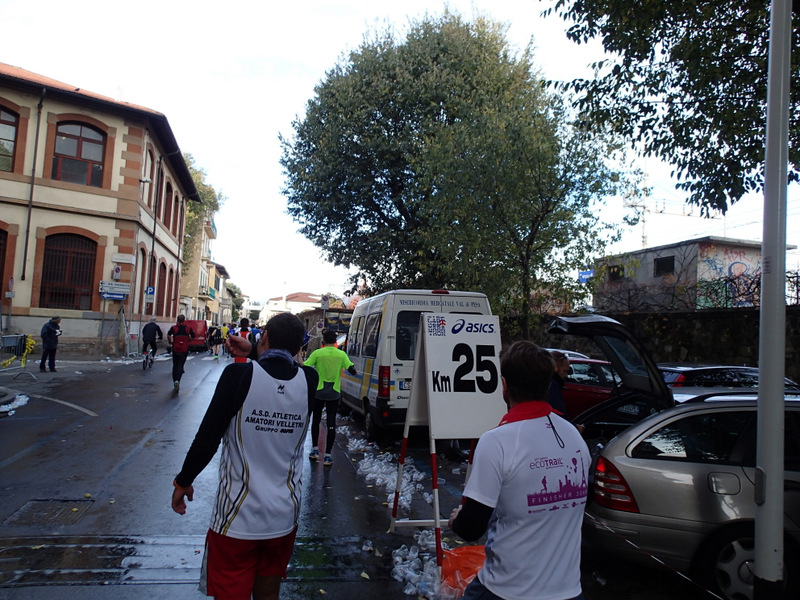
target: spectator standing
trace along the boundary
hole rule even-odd
[[[563,389],[565,384],[565,380],[568,376],[570,371],[569,360],[565,354],[557,350],[550,353],[554,361],[555,367],[548,393],[547,400],[550,405],[561,415],[567,415],[566,405],[563,396]]]
[[[142,353],[147,355],[148,347],[152,348],[153,352],[153,356],[155,356],[157,351],[157,340],[160,341],[163,339],[163,334],[162,330],[158,324],[155,316],[150,318],[150,320],[142,329]]]
[[[55,316],[43,325],[40,333],[43,345],[43,352],[40,364],[40,372],[46,372],[45,363],[48,363],[50,372],[56,372],[55,363],[58,344],[58,339],[62,332],[60,328],[61,317]]]
[[[332,330],[325,330],[322,335],[323,339],[322,347],[312,352],[304,364],[315,367],[319,375],[319,380],[316,391],[311,428],[312,442],[312,448],[309,458],[316,461],[319,457],[318,441],[323,407],[326,412],[326,423],[327,427],[326,446],[323,465],[332,466],[332,457],[331,453],[335,437],[336,415],[341,394],[341,375],[342,369],[346,369],[353,375],[357,374],[354,365],[345,352],[336,348],[336,332]]]
[[[453,510],[449,520],[450,528],[465,540],[476,540],[487,531],[485,564],[465,590],[464,600],[493,600],[515,598],[544,598],[554,600],[583,600],[580,579],[581,529],[588,487],[586,473],[591,461],[587,446],[574,426],[553,412],[546,399],[554,368],[553,359],[547,351],[526,340],[512,344],[500,357],[503,397],[510,409],[498,426],[482,435],[475,450],[472,472],[464,491],[464,504]],[[536,568],[531,568],[531,557],[536,557]]]
[[[277,600],[295,540],[301,501],[303,447],[318,376],[312,368],[298,365],[292,358],[301,347],[303,327],[299,319],[290,313],[281,313],[270,319],[257,347],[257,362],[229,364],[224,370],[208,408],[174,483],[171,506],[176,513],[186,514],[186,499],[192,501],[194,492],[193,482],[214,456],[221,440],[223,448],[219,465],[220,480],[210,527],[208,531],[200,589],[219,600],[237,599]],[[282,415],[278,427],[264,427],[265,415]]]
[[[178,393],[180,389],[180,383],[189,351],[189,343],[195,336],[194,330],[185,324],[185,315],[180,314],[177,318],[177,323],[170,328],[167,335],[168,341],[172,348],[172,358],[173,364],[172,373],[174,393]]]

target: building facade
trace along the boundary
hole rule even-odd
[[[56,314],[61,317],[61,348],[107,353],[136,351],[138,328],[152,316],[164,324],[173,322],[179,311],[179,291],[181,287],[182,246],[188,202],[199,199],[195,185],[166,117],[156,111],[95,94],[0,62],[0,282],[3,332],[38,334],[43,323]]]
[[[224,266],[213,261],[212,252],[213,242],[216,238],[216,227],[212,215],[204,220],[200,234],[195,238],[192,256],[186,267],[186,273],[182,280],[180,294],[181,312],[190,319],[205,320],[218,324],[231,321],[232,302],[225,284],[230,277]]]
[[[627,312],[677,310],[694,310],[708,308],[752,307],[760,305],[761,242],[711,236],[603,258],[597,264],[595,270],[596,285],[593,303],[594,309],[612,312]]]
[[[296,315],[304,311],[316,308],[320,308],[323,296],[315,294],[300,292],[298,293],[291,293],[284,296],[269,299],[265,305],[260,310],[259,322],[266,323],[271,317],[280,313],[289,312]]]

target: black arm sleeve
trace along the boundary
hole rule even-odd
[[[183,487],[190,485],[211,460],[216,452],[230,421],[239,411],[247,395],[252,378],[252,363],[235,363],[227,366],[218,383],[209,406],[186,456],[181,470],[175,479],[176,483]]]
[[[487,530],[490,519],[494,509],[475,500],[465,496],[465,502],[461,510],[453,522],[452,530],[463,539],[467,541],[474,541],[481,537]]]

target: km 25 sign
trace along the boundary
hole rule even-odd
[[[416,358],[409,409],[410,424],[429,424],[432,436],[438,439],[479,437],[483,432],[497,425],[507,410],[502,395],[499,362],[500,342],[498,317],[489,315],[439,314],[423,313],[421,317],[420,341]]]

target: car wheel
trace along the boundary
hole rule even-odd
[[[742,523],[732,526],[716,533],[709,538],[698,553],[697,568],[697,576],[711,591],[729,600],[753,600],[753,568],[755,556],[753,524]]]
[[[753,523],[741,523],[725,529],[711,536],[699,551],[696,563],[696,572],[698,579],[708,587],[711,591],[728,600],[753,600],[754,565],[755,557],[754,528]],[[797,546],[789,538],[784,541],[784,588],[790,591],[789,597],[797,597],[800,581],[798,574],[800,567],[800,557]]]

